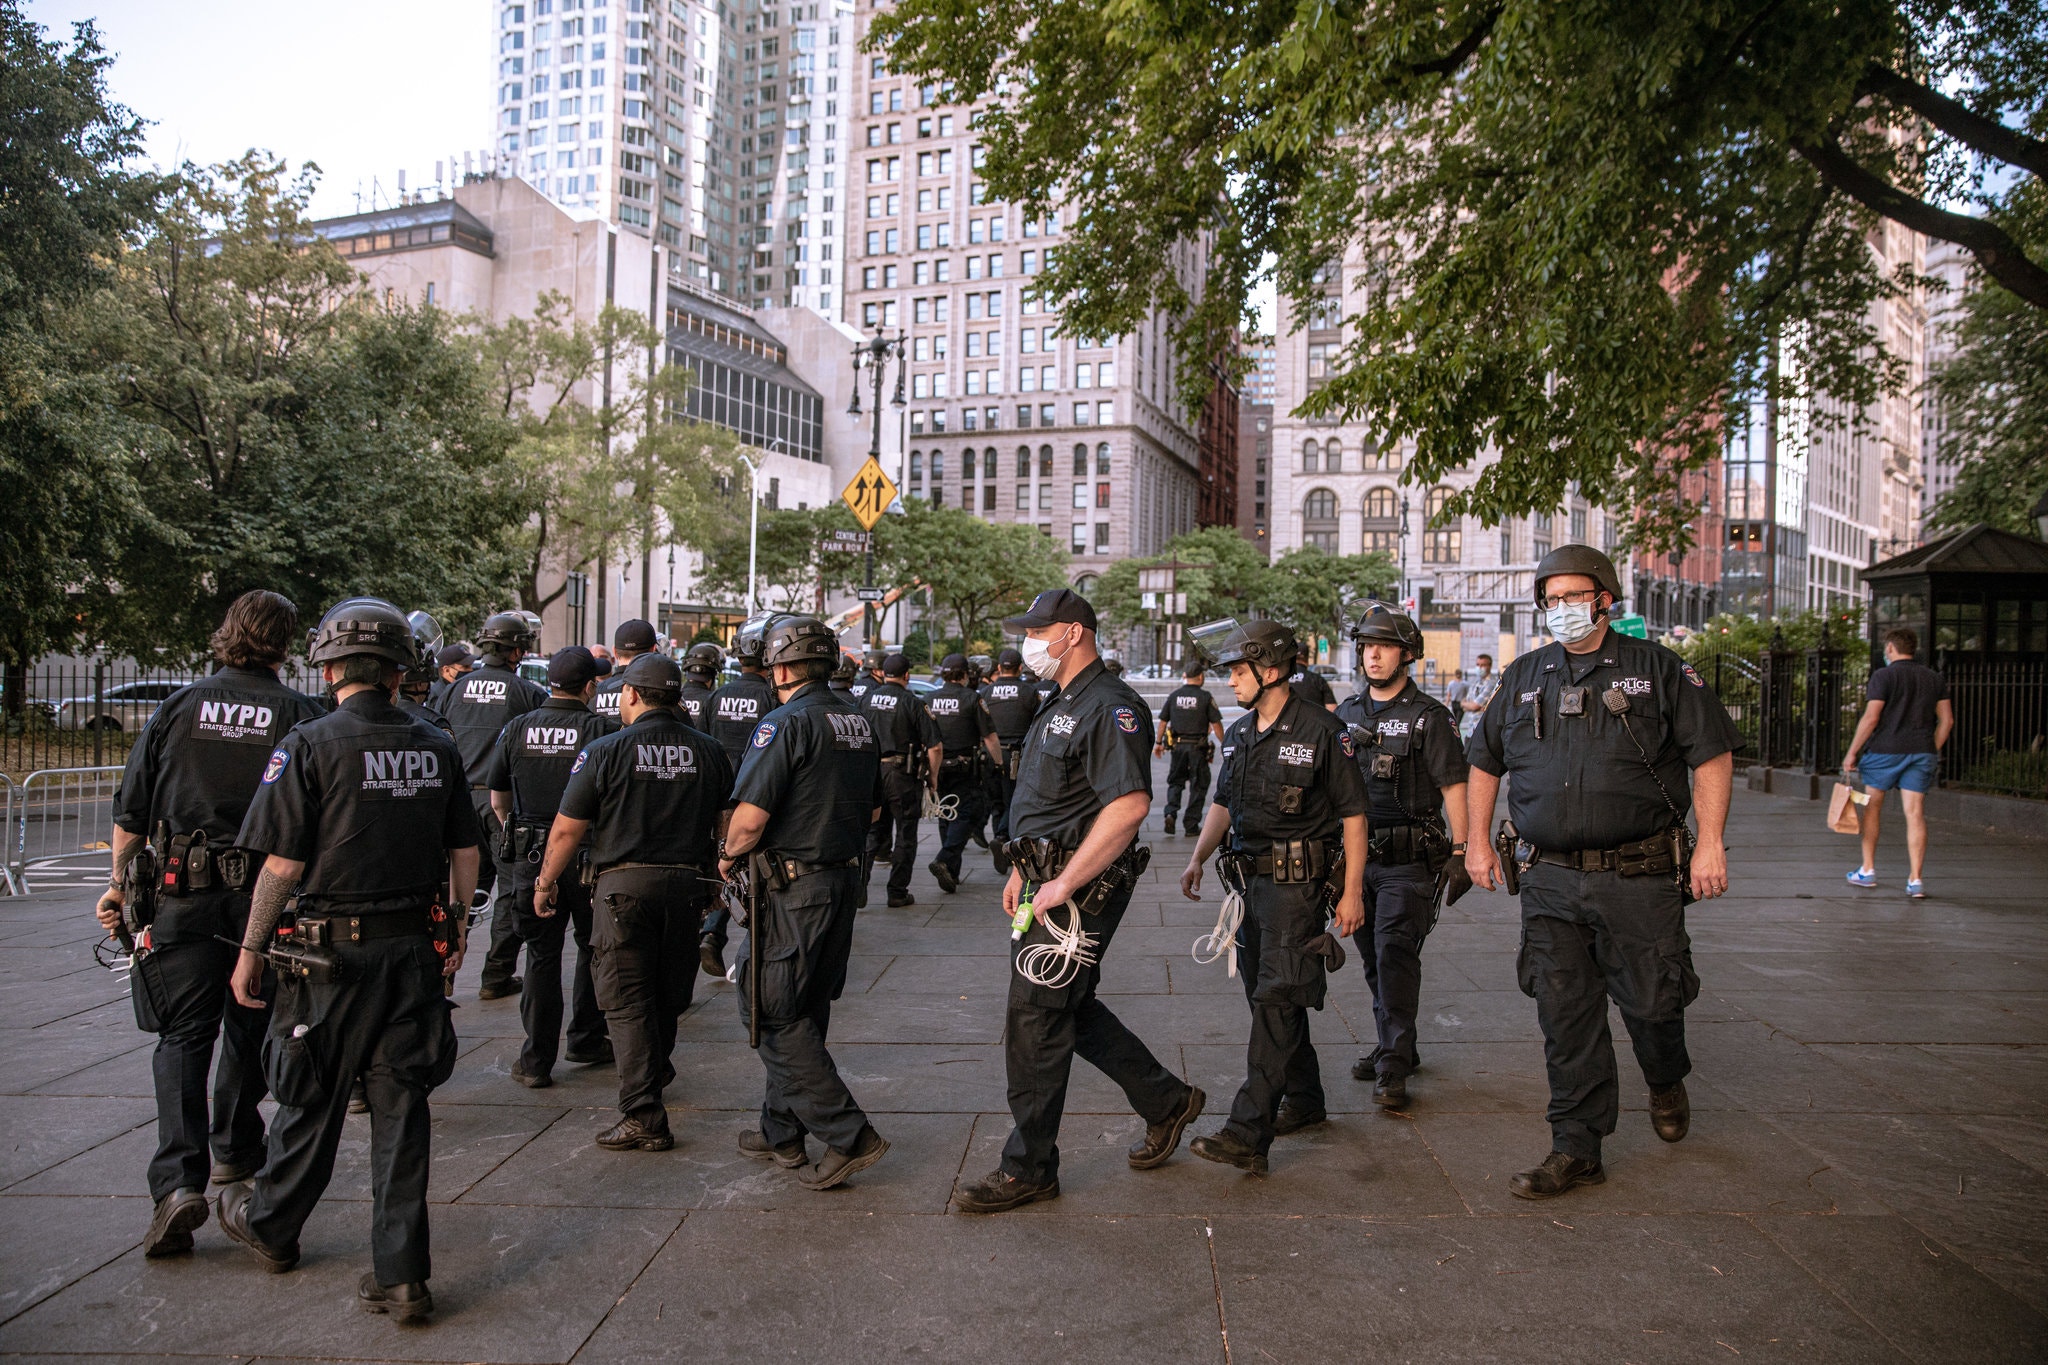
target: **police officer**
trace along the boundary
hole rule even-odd
[[[690,961],[703,907],[712,894],[717,848],[734,773],[718,741],[684,723],[677,709],[682,682],[679,666],[664,654],[641,654],[625,669],[621,708],[625,729],[590,742],[574,761],[534,887],[535,914],[556,913],[561,887],[587,835],[594,874],[592,975],[598,1002],[605,1012],[619,1071],[621,1121],[596,1139],[607,1150],[665,1150],[674,1145],[662,1094],[675,1075],[671,1059],[679,1016],[691,1003],[695,978]]]
[[[1367,602],[1349,634],[1356,644],[1360,691],[1341,702],[1335,715],[1348,726],[1369,799],[1369,860],[1365,870],[1366,920],[1354,939],[1374,1001],[1377,1046],[1352,1069],[1355,1079],[1373,1079],[1375,1104],[1397,1111],[1407,1104],[1407,1079],[1417,1067],[1416,1022],[1421,981],[1420,949],[1436,918],[1440,896],[1455,901],[1471,884],[1464,874],[1467,766],[1455,719],[1446,706],[1414,685],[1407,668],[1423,652],[1424,641],[1416,622],[1383,602]]]
[[[738,979],[741,1016],[756,1021],[766,1084],[759,1124],[738,1137],[741,1153],[799,1170],[798,1180],[810,1189],[829,1189],[875,1163],[889,1149],[847,1089],[826,1046],[832,1003],[843,989],[862,883],[864,829],[879,814],[879,757],[869,715],[824,685],[839,651],[835,634],[814,616],[787,615],[776,618],[765,635],[763,656],[780,702],[757,726],[738,776],[720,875],[745,864],[753,877],[750,937]],[[816,1135],[827,1147],[815,1164],[809,1164],[806,1135]]]
[[[1233,947],[1252,1013],[1246,1077],[1225,1127],[1189,1147],[1199,1157],[1263,1175],[1273,1139],[1327,1118],[1318,1062],[1310,1039],[1307,1010],[1323,1006],[1329,960],[1341,962],[1325,924],[1333,915],[1337,934],[1354,932],[1362,921],[1366,845],[1365,795],[1344,724],[1291,690],[1285,681],[1295,652],[1292,632],[1275,622],[1218,622],[1205,650],[1230,669],[1232,692],[1247,712],[1227,730],[1217,791],[1181,881],[1184,896],[1199,900],[1204,861],[1228,837],[1232,845],[1219,869],[1227,887],[1243,896]]]
[[[257,590],[237,597],[211,640],[217,671],[172,695],[152,714],[132,748],[113,804],[112,883],[95,908],[101,926],[114,933],[127,909],[132,922],[153,918],[133,959],[130,991],[139,1027],[158,1035],[152,1061],[159,1143],[146,1173],[155,1211],[142,1248],[149,1257],[191,1250],[193,1229],[205,1221],[210,1143],[212,1179],[223,1184],[246,1179],[261,1165],[265,1130],[257,1107],[266,1090],[260,1053],[266,1017],[229,999],[226,980],[236,952],[214,936],[240,940],[258,862],[234,844],[270,750],[294,725],[323,713],[319,703],[281,685],[275,673],[297,634],[296,608],[279,594]],[[155,850],[159,867],[146,887],[131,887],[131,864],[147,845]],[[208,1096],[216,1036],[220,1041],[220,1064]]]
[[[1699,991],[1682,913],[1686,899],[1719,897],[1728,886],[1723,834],[1732,784],[1732,753],[1741,741],[1726,713],[1692,667],[1664,647],[1618,634],[1607,619],[1622,588],[1610,559],[1592,547],[1568,544],[1541,559],[1534,574],[1534,596],[1555,643],[1513,659],[1469,746],[1469,871],[1475,885],[1490,891],[1503,873],[1494,849],[1477,833],[1490,828],[1502,777],[1513,773],[1509,801],[1523,924],[1518,983],[1537,1003],[1551,1093],[1552,1152],[1540,1165],[1510,1178],[1511,1194],[1544,1199],[1604,1180],[1600,1142],[1616,1125],[1620,1092],[1608,1025],[1608,999],[1619,1008],[1650,1091],[1652,1129],[1665,1141],[1680,1141],[1690,1127],[1683,1011]],[[1697,841],[1686,836],[1685,815],[1697,807]]]
[[[1205,671],[1199,655],[1191,655],[1184,671],[1184,685],[1168,695],[1163,704],[1156,738],[1155,755],[1170,752],[1163,829],[1166,834],[1174,834],[1183,790],[1187,789],[1186,813],[1189,832],[1199,827],[1207,802],[1213,744],[1222,740],[1221,713],[1205,686]]]
[[[622,622],[615,628],[613,647],[615,662],[612,670],[599,685],[592,700],[591,710],[616,725],[620,722],[619,709],[623,683],[623,672],[633,659],[654,649],[656,642],[656,633],[652,624],[642,619],[634,618]]]
[[[440,645],[441,629],[433,617],[424,611],[414,611],[407,616],[415,641],[415,658],[406,671],[394,704],[414,718],[427,722],[453,739],[453,731],[444,716],[430,703],[437,686],[435,659]]]
[[[881,649],[870,648],[863,651],[858,675],[848,689],[857,704],[864,702],[866,694],[883,681],[883,665],[886,655]]]
[[[907,687],[910,665],[906,656],[895,652],[883,660],[884,682],[869,689],[861,704],[872,718],[883,769],[883,818],[872,828],[872,861],[888,860],[887,905],[895,908],[915,903],[909,885],[915,861],[924,791],[935,790],[942,754],[939,734],[920,698]]]
[[[928,868],[943,891],[951,895],[960,885],[965,847],[983,820],[983,767],[1000,763],[1001,746],[994,736],[993,723],[979,696],[968,683],[969,663],[964,655],[953,653],[941,659],[942,686],[922,700],[938,734],[942,753],[936,789],[942,808],[951,801],[954,815],[939,818],[940,852]]]
[[[484,651],[480,665],[443,688],[438,709],[448,721],[464,759],[474,809],[487,841],[479,889],[494,896],[488,950],[480,975],[479,999],[492,1000],[516,994],[522,985],[515,973],[520,944],[509,903],[511,879],[509,868],[499,866],[494,851],[501,835],[490,807],[487,771],[499,737],[508,721],[544,703],[548,694],[516,673],[516,666],[537,641],[520,612],[496,613],[487,619],[477,639]]]
[[[1106,673],[1096,649],[1096,613],[1087,601],[1067,588],[1041,593],[1024,615],[1004,621],[1006,631],[1025,634],[1024,659],[1037,673],[1061,683],[1061,694],[1034,721],[1027,736],[1010,816],[1013,857],[1021,861],[1004,888],[1004,913],[1014,915],[1026,893],[1024,870],[1033,869],[1031,927],[1016,947],[1006,1018],[1005,1059],[1013,1127],[997,1171],[955,1189],[954,1205],[964,1212],[995,1213],[1058,1195],[1058,1135],[1073,1057],[1078,1054],[1120,1086],[1147,1128],[1126,1154],[1134,1170],[1160,1166],[1176,1151],[1185,1128],[1202,1111],[1206,1095],[1169,1072],[1097,996],[1100,968],[1064,954],[1046,918],[1089,937],[1098,964],[1119,925],[1149,854],[1133,846],[1151,801],[1150,713],[1128,686]]]
[[[579,875],[559,883],[554,913],[543,916],[536,912],[532,888],[570,770],[578,754],[591,742],[619,729],[615,723],[595,714],[588,705],[596,686],[596,659],[582,646],[567,646],[549,659],[549,701],[506,724],[487,774],[493,811],[504,830],[510,885],[507,904],[527,956],[528,977],[519,1002],[526,1041],[512,1069],[513,1078],[529,1088],[547,1088],[562,1033],[561,959],[566,931],[573,929],[576,948],[566,1060],[574,1064],[599,1064],[613,1059],[604,1018],[596,1002],[590,967],[591,908],[589,890]]]
[[[1038,689],[1022,677],[1022,653],[1007,647],[997,654],[995,675],[981,692],[1003,755],[996,769],[992,851],[997,872],[1007,875],[1011,867],[1002,846],[1009,837],[1008,811],[1014,795],[1016,763],[1031,723],[1043,703]]]
[[[298,1261],[300,1232],[329,1181],[344,1125],[350,1077],[365,1077],[372,1124],[373,1268],[358,1284],[359,1305],[409,1321],[432,1313],[426,1194],[432,1156],[428,1092],[451,1075],[457,1049],[445,987],[463,961],[463,918],[479,865],[480,828],[465,789],[463,755],[444,734],[396,709],[391,697],[415,649],[410,628],[395,606],[358,598],[328,612],[308,653],[338,697],[335,712],[298,725],[274,749],[235,843],[265,857],[230,985],[239,1003],[253,1008],[280,913],[296,887],[298,908],[288,941],[330,965],[303,976],[281,972],[267,1046],[267,1063],[277,1101],[265,1163],[253,1181],[224,1188],[217,1205],[221,1227],[277,1273]]]
[[[709,704],[716,691],[718,677],[724,665],[724,651],[716,644],[705,640],[691,646],[682,660],[684,683],[679,704],[686,720],[695,728],[710,732],[711,708]]]
[[[737,770],[759,720],[778,703],[762,662],[766,631],[774,614],[758,613],[742,623],[735,635],[734,654],[740,675],[716,691],[706,703],[710,723],[703,728],[720,742],[733,769]],[[730,913],[722,901],[713,904],[705,916],[699,943],[700,968],[706,975],[721,978],[726,974],[723,955],[729,934]]]
[[[857,705],[859,699],[853,695],[853,688],[859,675],[859,669],[856,660],[850,655],[841,653],[828,680],[828,689],[846,696]]]
[[[1101,659],[1105,670],[1114,678],[1121,680],[1125,672],[1125,668],[1120,651],[1113,649],[1102,650]]]
[[[459,642],[439,647],[434,654],[435,680],[425,704],[437,712],[441,711],[454,684],[471,669],[475,661],[474,657],[466,646]]]
[[[1328,681],[1315,667],[1311,642],[1304,640],[1299,643],[1295,671],[1288,677],[1288,685],[1296,694],[1312,704],[1334,711],[1338,701]]]

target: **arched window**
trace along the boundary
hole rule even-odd
[[[1088,447],[1082,443],[1077,443],[1074,448],[1072,472],[1073,476],[1086,476],[1088,472]]]
[[[1315,440],[1311,439],[1304,443],[1302,461],[1302,472],[1313,473],[1320,471],[1320,444]]]
[[[1340,473],[1343,469],[1343,455],[1340,441],[1332,440],[1326,444],[1324,451],[1324,467],[1326,472],[1333,473]]]
[[[1304,499],[1302,515],[1303,544],[1335,555],[1338,547],[1338,502],[1335,494],[1328,489],[1318,488],[1309,492]]]
[[[930,470],[931,478],[935,483],[943,478],[943,452],[935,450],[930,453]]]
[[[909,454],[909,476],[912,481],[921,480],[923,473],[923,459],[922,452],[913,449]]]
[[[1017,451],[1016,468],[1016,476],[1020,479],[1027,479],[1031,476],[1032,466],[1032,452],[1028,446],[1020,446]]]
[[[991,447],[983,451],[982,464],[982,477],[986,480],[992,480],[996,477],[998,453],[995,448]]]
[[[1039,452],[1039,474],[1041,478],[1050,479],[1053,475],[1054,450],[1050,444],[1041,445]]]
[[[1381,486],[1369,490],[1364,501],[1362,549],[1366,552],[1379,551],[1390,555],[1397,554],[1399,549],[1399,517],[1398,498],[1393,488]]]
[[[1107,476],[1110,472],[1111,447],[1109,443],[1103,441],[1096,446],[1096,474]]]
[[[1449,488],[1440,486],[1429,491],[1425,504],[1425,529],[1423,535],[1423,558],[1425,563],[1442,564],[1455,564],[1460,562],[1462,550],[1462,534],[1458,518],[1452,517],[1442,526],[1435,525],[1453,495]]]

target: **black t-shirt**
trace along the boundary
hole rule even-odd
[[[1936,753],[1937,703],[1951,696],[1945,676],[1911,658],[1891,662],[1871,674],[1866,687],[1866,700],[1885,703],[1863,753],[1898,755]]]
[[[706,715],[710,723],[703,727],[720,742],[732,766],[737,767],[759,721],[778,704],[773,687],[765,676],[743,672],[738,678],[715,691],[706,704]]]
[[[1017,677],[997,677],[981,688],[981,695],[998,737],[1005,746],[1012,747],[1021,743],[1042,703],[1037,688]]]
[[[600,870],[620,863],[689,864],[709,868],[716,862],[716,824],[732,793],[734,771],[721,746],[709,735],[686,725],[672,709],[656,708],[643,713],[633,724],[589,743],[574,760],[558,813],[591,823],[592,858]]]
[[[507,666],[491,663],[465,674],[444,688],[437,707],[446,718],[463,757],[467,784],[480,787],[485,784],[488,765],[500,735],[510,720],[546,702],[548,693]]]
[[[1740,747],[1741,738],[1723,708],[1694,669],[1668,648],[1610,630],[1596,653],[1575,656],[1556,642],[1515,658],[1502,673],[1500,687],[1466,745],[1470,765],[1493,775],[1514,774],[1508,790],[1509,813],[1521,838],[1548,850],[1606,849],[1652,837],[1690,810],[1689,770]],[[1611,690],[1626,699],[1627,725],[1602,700]],[[1561,714],[1564,692],[1585,689],[1573,703],[1578,715]]]
[[[1376,702],[1363,690],[1339,703],[1335,716],[1350,728],[1357,764],[1369,795],[1369,821],[1374,829],[1438,819],[1442,804],[1441,789],[1467,782],[1468,764],[1456,722],[1445,705],[1425,693],[1409,679],[1401,693],[1387,703]],[[1375,753],[1393,757],[1398,772],[1392,778],[1372,776]]]
[[[1288,678],[1288,685],[1296,696],[1314,705],[1328,707],[1335,704],[1337,699],[1327,679],[1313,668],[1302,668]]]
[[[733,800],[756,805],[770,814],[759,846],[770,853],[807,862],[832,863],[854,859],[863,851],[874,810],[880,804],[879,755],[870,716],[837,691],[811,682],[759,723],[750,742],[734,787]]]
[[[211,676],[174,692],[153,713],[130,751],[113,806],[113,823],[129,833],[149,837],[161,821],[176,835],[204,830],[211,845],[226,846],[236,838],[272,751],[291,728],[325,713],[318,701],[283,686],[269,669],[223,667]]]
[[[1173,691],[1164,701],[1161,718],[1177,740],[1200,740],[1208,733],[1210,724],[1221,724],[1221,713],[1210,693],[1203,687],[1187,684]]]
[[[940,742],[938,733],[922,701],[905,684],[885,682],[870,688],[860,704],[872,718],[876,738],[883,756],[896,756],[927,748]]]
[[[1339,838],[1343,818],[1366,814],[1366,794],[1355,760],[1355,747],[1346,724],[1324,709],[1294,695],[1267,731],[1259,732],[1257,712],[1248,711],[1227,729],[1213,803],[1224,806],[1231,815],[1233,849],[1259,853],[1278,840]],[[1295,814],[1284,813],[1282,807],[1291,801],[1299,805]]]
[[[540,707],[508,722],[488,768],[486,780],[491,791],[512,793],[515,823],[538,826],[549,824],[556,814],[573,765],[579,753],[593,740],[615,732],[620,727],[574,698],[552,697]]]
[[[924,698],[924,707],[939,735],[939,741],[947,756],[953,757],[968,753],[981,746],[982,737],[993,732],[993,723],[978,694],[964,683],[949,682]]]
[[[707,684],[694,678],[686,677],[680,692],[679,711],[691,726],[709,733],[711,711],[707,704],[715,694],[715,690]]]
[[[1148,708],[1131,688],[1105,670],[1099,660],[1088,665],[1033,721],[1021,753],[1009,824],[1014,837],[1048,838],[1069,851],[1080,846],[1100,809],[1132,791],[1151,795],[1151,740]]]
[[[356,914],[426,908],[441,892],[448,850],[476,847],[481,837],[457,748],[442,732],[396,708],[385,694],[373,689],[352,694],[333,713],[304,722],[283,737],[270,756],[235,843],[252,850],[306,863],[299,902],[306,911]]]

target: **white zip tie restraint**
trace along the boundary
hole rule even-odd
[[[1192,956],[1199,965],[1208,965],[1227,956],[1226,973],[1228,977],[1235,978],[1237,974],[1237,952],[1236,937],[1244,915],[1244,902],[1241,894],[1234,890],[1226,892],[1216,924],[1210,933],[1199,938],[1193,943]]]
[[[1034,907],[1035,916],[1053,938],[1051,943],[1027,944],[1016,956],[1016,969],[1027,981],[1047,989],[1060,989],[1075,979],[1082,967],[1095,965],[1097,940],[1082,929],[1082,912],[1070,901],[1063,903],[1069,918],[1067,928],[1061,928],[1055,913],[1062,906]]]
[[[960,819],[961,794],[954,793],[941,797],[937,796],[930,787],[925,787],[923,798],[923,818],[947,821]]]

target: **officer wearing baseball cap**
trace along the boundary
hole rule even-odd
[[[1014,794],[1017,759],[1030,726],[1043,702],[1037,689],[1021,677],[1023,658],[1018,650],[1006,647],[995,656],[995,676],[980,690],[1003,755],[995,771],[992,851],[997,872],[1007,875],[1010,865],[1001,847],[1009,837],[1008,810]]]
[[[592,700],[591,709],[616,725],[619,721],[620,696],[624,685],[623,672],[633,659],[655,649],[657,637],[654,625],[643,619],[635,618],[621,622],[614,630],[613,647],[616,663],[599,685]]]
[[[1186,792],[1186,832],[1197,832],[1206,810],[1210,776],[1210,760],[1223,732],[1220,710],[1205,686],[1205,671],[1200,653],[1191,654],[1184,668],[1184,684],[1163,701],[1154,754],[1169,753],[1167,796],[1163,820],[1164,833],[1173,834],[1184,788]]]
[[[677,663],[660,653],[644,653],[624,669],[620,731],[589,742],[573,761],[534,888],[535,914],[557,913],[561,888],[588,837],[593,878],[593,977],[597,1002],[605,1013],[619,1072],[621,1120],[595,1140],[607,1150],[666,1150],[674,1143],[662,1095],[675,1074],[671,1060],[679,1017],[691,1002],[696,974],[691,960],[703,907],[711,897],[717,848],[733,783],[733,770],[717,740],[685,723],[677,710],[683,678]]]
[[[1468,746],[1468,868],[1474,885],[1490,891],[1502,876],[1501,862],[1481,833],[1491,827],[1502,778],[1509,774],[1511,856],[1518,871],[1523,933],[1517,968],[1521,989],[1537,1002],[1551,1093],[1552,1151],[1540,1165],[1509,1178],[1510,1194],[1540,1200],[1604,1180],[1600,1144],[1618,1122],[1619,1081],[1608,1025],[1608,1000],[1618,1006],[1649,1088],[1651,1125],[1661,1139],[1675,1143],[1690,1129],[1684,1011],[1699,992],[1684,921],[1686,901],[1722,895],[1728,883],[1723,834],[1732,786],[1732,752],[1742,741],[1725,711],[1695,671],[1667,648],[1615,632],[1607,620],[1622,587],[1610,559],[1594,547],[1567,544],[1538,562],[1533,593],[1555,642],[1513,659]],[[1697,840],[1685,825],[1688,808],[1697,808]]]
[[[352,1077],[364,1076],[378,1155],[371,1167],[376,1216],[372,1221],[373,1270],[358,1285],[359,1305],[410,1321],[432,1313],[426,1193],[432,1155],[428,1093],[451,1075],[458,1048],[443,984],[460,969],[464,917],[479,863],[480,828],[467,795],[462,753],[444,734],[396,709],[391,698],[416,649],[409,623],[395,607],[378,599],[355,599],[328,612],[308,654],[338,698],[333,713],[300,723],[277,743],[234,843],[264,858],[230,985],[238,1003],[258,1009],[266,954],[287,901],[297,898],[289,939],[307,969],[280,975],[265,1060],[276,1101],[266,1160],[253,1181],[224,1188],[218,1204],[221,1227],[275,1272],[289,1271],[299,1259],[299,1235],[329,1180],[344,1126]]]
[[[831,1188],[878,1161],[889,1148],[852,1097],[826,1046],[832,1004],[843,986],[861,892],[865,829],[879,815],[880,759],[869,715],[824,684],[840,652],[835,634],[814,616],[783,615],[767,630],[761,655],[781,703],[758,723],[739,772],[720,871],[726,877],[744,863],[753,879],[754,919],[738,980],[741,1017],[758,1020],[758,1053],[767,1077],[759,1125],[739,1135],[741,1153],[797,1170],[799,1182],[816,1191]],[[816,1135],[827,1149],[811,1164],[805,1136]]]
[[[1360,684],[1358,692],[1340,703],[1336,714],[1348,727],[1369,800],[1370,842],[1365,884],[1366,919],[1354,938],[1372,997],[1377,1039],[1374,1051],[1353,1068],[1354,1078],[1374,1080],[1374,1103],[1396,1111],[1407,1104],[1407,1079],[1417,1068],[1416,1023],[1421,983],[1420,950],[1445,896],[1454,902],[1471,884],[1465,877],[1467,764],[1455,721],[1447,707],[1415,686],[1407,670],[1425,646],[1417,623],[1381,601],[1367,602],[1351,629]]]
[[[611,1061],[613,1053],[593,987],[590,962],[592,914],[589,890],[581,877],[569,877],[560,886],[553,914],[539,914],[532,892],[551,828],[575,758],[589,743],[620,728],[588,707],[596,685],[597,662],[582,646],[567,646],[550,657],[548,672],[551,697],[539,707],[507,723],[487,774],[493,810],[505,831],[512,890],[508,902],[519,939],[525,944],[528,972],[519,1007],[527,1040],[512,1068],[513,1078],[532,1089],[552,1085],[551,1070],[561,1041],[563,1012],[561,960],[566,932],[572,929],[576,946],[566,1060],[579,1065]]]

